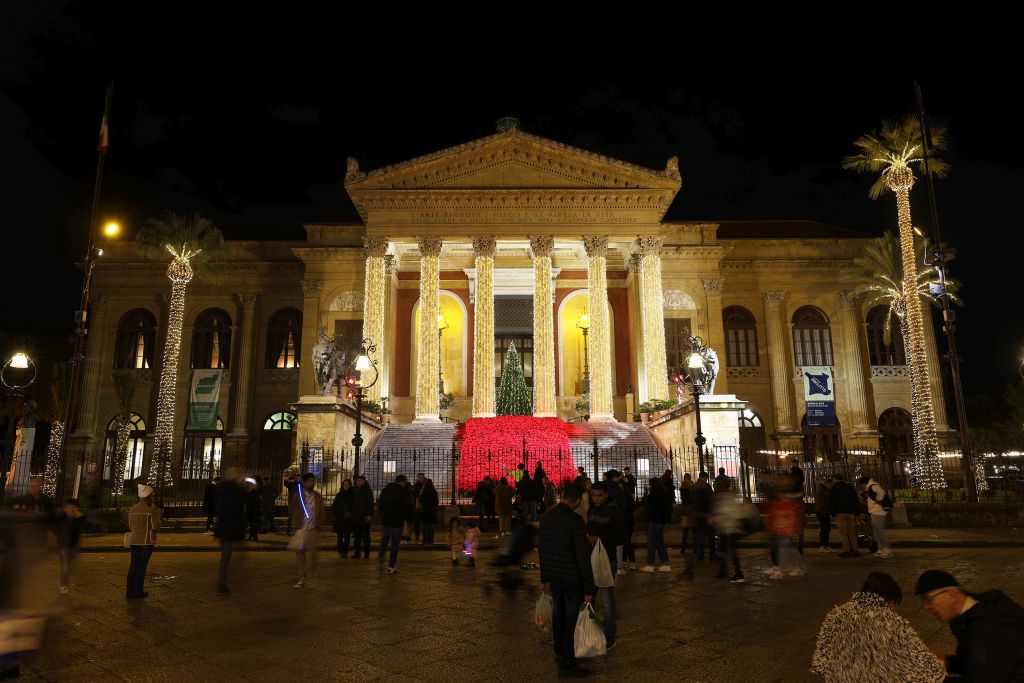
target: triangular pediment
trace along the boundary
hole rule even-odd
[[[675,157],[668,161],[665,170],[657,171],[611,158],[516,130],[510,130],[384,168],[366,172],[360,172],[357,161],[350,159],[345,187],[355,196],[366,190],[488,189],[496,190],[539,189],[678,190],[681,182]]]

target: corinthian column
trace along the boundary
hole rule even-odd
[[[254,360],[256,349],[256,328],[255,311],[258,294],[239,294],[238,298],[242,304],[242,324],[241,345],[239,356],[239,364],[234,399],[234,423],[231,430],[231,435],[237,438],[247,437],[248,433],[250,398],[252,394],[252,378],[254,371]]]
[[[419,338],[415,422],[439,422],[439,340],[437,330],[437,320],[439,313],[439,260],[442,244],[442,237],[424,237],[419,239],[418,246],[421,254],[420,267],[420,285]]]
[[[641,319],[643,331],[644,361],[648,399],[665,399],[669,397],[664,321],[664,309],[660,252],[664,238],[660,236],[645,236],[637,238],[636,242],[640,255],[640,275]]]
[[[591,326],[587,340],[589,349],[590,367],[590,404],[592,420],[614,420],[612,398],[611,364],[606,266],[606,255],[608,247],[608,236],[585,236],[583,242],[588,258],[588,288],[589,310]]]
[[[476,282],[474,313],[473,390],[473,416],[478,417],[490,417],[495,415],[494,321],[493,274],[497,239],[493,236],[475,237],[473,244],[475,256]]]
[[[374,359],[378,364],[378,372],[383,371],[383,360],[385,353],[384,329],[386,274],[388,238],[376,236],[364,238],[366,254],[364,293],[363,329],[362,337],[369,340],[378,347]],[[380,401],[383,381],[378,381],[366,391],[367,400]]]
[[[775,412],[775,432],[781,434],[794,433],[792,386],[793,369],[787,361],[787,343],[784,327],[781,306],[786,296],[786,292],[765,292],[764,296],[766,315],[766,327],[772,395]]]
[[[724,280],[720,279],[703,279],[702,283],[706,293],[709,346],[714,349],[719,360],[719,369],[715,384],[715,394],[728,394],[727,361],[728,357],[722,312],[722,291]]]
[[[556,417],[554,350],[553,333],[552,268],[551,255],[554,243],[553,236],[535,236],[530,238],[534,269],[534,304],[533,323],[534,327],[533,354],[534,415],[540,417]]]
[[[842,331],[842,340],[844,352],[843,363],[845,371],[846,385],[853,432],[871,432],[875,430],[869,415],[864,378],[864,364],[861,352],[859,316],[857,314],[856,295],[845,291],[838,294],[839,312],[839,320]]]
[[[86,348],[87,355],[83,360],[83,366],[80,372],[82,393],[78,410],[79,418],[74,431],[76,435],[94,436],[97,431],[97,401],[99,385],[101,381],[101,368],[110,366],[103,363],[103,357],[108,345],[105,340],[107,336],[107,318],[109,295],[101,294],[93,297],[89,307],[89,343]]]

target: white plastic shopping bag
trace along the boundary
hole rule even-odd
[[[602,542],[599,539],[595,544],[591,556],[591,562],[594,579],[596,587],[614,587],[615,583],[615,578],[611,570],[610,560]]]
[[[552,627],[553,603],[550,593],[546,592],[542,592],[536,604],[535,613],[535,624],[543,630],[550,631]]]
[[[602,623],[598,621],[591,603],[586,603],[579,614],[574,635],[575,658],[590,658],[605,655],[607,650],[605,637]]]

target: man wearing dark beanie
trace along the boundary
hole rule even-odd
[[[991,590],[978,594],[965,592],[953,576],[941,570],[928,570],[921,574],[916,583],[915,594],[921,599],[922,607],[941,622],[948,623],[958,642],[957,654],[945,657],[947,673],[962,675],[958,680],[979,682],[1024,681],[1024,609],[999,590]]]

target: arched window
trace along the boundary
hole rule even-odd
[[[754,316],[745,308],[738,306],[731,306],[724,309],[722,313],[726,340],[727,367],[755,367],[759,366],[756,324]]]
[[[867,332],[870,362],[872,366],[901,366],[906,365],[904,342],[898,318],[893,314],[891,321],[891,338],[889,346],[884,343],[884,331],[889,312],[889,306],[876,306],[869,311],[867,317]]]
[[[796,366],[833,366],[833,356],[830,327],[828,319],[820,309],[812,306],[805,306],[797,309],[792,318],[793,328],[794,357]]]
[[[192,430],[186,425],[185,432],[182,474],[182,479],[211,479],[220,473],[222,451],[223,447],[224,424],[218,415],[215,430]]]
[[[764,427],[760,416],[750,409],[745,408],[739,414],[738,420],[740,447],[748,463],[761,466],[768,465],[765,452],[766,445],[766,437]]]
[[[126,313],[120,320],[118,324],[115,351],[115,369],[147,369],[152,367],[156,332],[156,318],[150,311],[143,309],[135,309]]]
[[[301,351],[301,334],[302,316],[301,312],[293,308],[287,308],[276,311],[269,321],[267,331],[266,368],[299,368],[299,359]]]
[[[129,418],[129,429],[128,456],[124,471],[124,480],[134,480],[142,475],[144,451],[146,432],[146,424],[141,416],[133,412]],[[103,482],[109,482],[112,475],[116,443],[118,422],[116,415],[107,425],[104,449]]]
[[[231,319],[226,312],[220,309],[208,309],[199,315],[194,326],[192,342],[192,369],[214,369],[225,368],[229,367],[231,336]]]
[[[913,428],[911,414],[902,408],[893,407],[886,410],[879,416],[878,427],[880,434],[880,445],[883,455],[891,459],[913,459]]]
[[[296,418],[294,414],[287,412],[278,412],[269,416],[264,423],[263,430],[268,431],[274,430],[281,431],[287,431],[294,430],[296,422]]]

